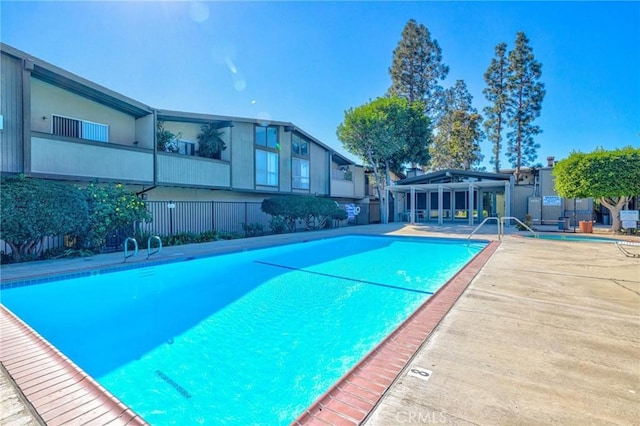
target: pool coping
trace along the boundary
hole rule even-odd
[[[338,426],[357,425],[364,422],[394,382],[399,379],[410,364],[414,356],[427,341],[431,334],[500,245],[499,241],[491,241],[444,285],[440,288],[409,317],[298,417],[292,424],[301,426],[314,425],[334,425]]]
[[[56,425],[71,421],[75,424],[146,425],[145,420],[110,393],[4,306],[0,305],[0,327],[2,343],[0,347],[0,360],[12,378],[42,419],[49,425]],[[412,358],[501,243],[492,241],[394,331],[297,418],[292,424],[357,424],[365,420],[384,394],[407,366]]]

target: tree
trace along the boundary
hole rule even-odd
[[[496,173],[500,173],[500,156],[502,148],[502,133],[504,126],[504,119],[507,102],[506,83],[508,76],[508,61],[506,55],[506,43],[499,43],[495,48],[496,55],[491,61],[490,65],[484,75],[484,79],[487,85],[483,92],[486,98],[491,104],[483,109],[486,119],[484,124],[487,137],[492,144],[492,162]]]
[[[385,187],[390,184],[390,174],[393,164],[400,164],[408,160],[407,155],[412,151],[408,146],[411,140],[428,141],[428,136],[423,133],[429,129],[429,121],[422,113],[416,113],[421,106],[420,104],[410,103],[405,99],[396,97],[379,98],[367,104],[346,111],[344,121],[338,126],[337,137],[343,144],[346,150],[363,159],[366,165],[372,170],[381,206],[383,221],[387,221],[386,210]]]
[[[438,170],[451,168],[468,170],[479,163],[482,159],[480,144],[483,134],[481,130],[482,118],[472,106],[472,98],[463,80],[458,80],[452,88],[445,90],[445,98],[444,113],[437,127],[437,132],[433,144],[430,148],[431,158],[431,169]]]
[[[509,53],[506,84],[507,96],[507,105],[506,114],[509,120],[509,125],[513,130],[507,134],[507,158],[515,169],[514,173],[516,182],[519,181],[520,171],[523,166],[527,166],[533,163],[537,157],[537,151],[539,144],[535,143],[534,136],[541,133],[541,129],[532,123],[540,114],[543,99],[545,95],[544,83],[539,82],[542,65],[534,59],[533,51],[529,44],[529,40],[523,32],[518,32],[514,49]]]
[[[219,131],[215,126],[214,123],[206,123],[201,126],[201,132],[196,136],[199,144],[198,152],[197,152],[200,157],[211,158],[216,158],[220,159],[221,152],[226,149],[226,145],[222,138],[223,132]]]
[[[42,254],[43,248],[42,242],[44,238],[66,235],[75,235],[82,232],[86,229],[87,205],[82,193],[74,186],[60,182],[29,178],[22,176],[2,178],[1,204],[1,237],[11,248],[13,261],[20,262],[27,256],[38,258]]]
[[[572,152],[567,159],[557,162],[554,167],[553,172],[555,179],[555,188],[560,196],[568,198],[583,198],[590,197],[598,200],[611,212],[612,222],[612,230],[619,231],[621,227],[619,212],[628,202],[631,197],[640,194],[640,148],[627,147],[610,151],[600,148],[591,153]]]
[[[128,236],[133,236],[133,224],[137,221],[146,221],[151,220],[151,216],[146,207],[146,203],[140,199],[132,192],[124,188],[122,184],[114,184],[98,185],[91,183],[82,189],[88,208],[88,229],[87,233],[79,235],[78,242],[80,246],[99,251],[104,247],[108,234],[113,231],[127,229],[132,233]]]
[[[402,32],[402,38],[393,53],[393,62],[389,70],[392,80],[392,84],[388,91],[387,95],[405,98],[410,102],[420,101],[424,103],[426,115],[434,121],[438,114],[440,107],[440,102],[443,89],[439,84],[439,80],[444,80],[450,69],[442,63],[442,51],[436,39],[432,40],[428,29],[422,24],[418,25],[413,18],[407,22]]]

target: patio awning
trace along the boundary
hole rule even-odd
[[[438,224],[443,224],[443,191],[465,190],[469,191],[468,215],[469,221],[469,225],[473,225],[474,221],[473,215],[474,205],[474,190],[481,188],[505,189],[505,212],[508,217],[510,214],[511,185],[509,181],[499,180],[494,181],[456,182],[403,185],[394,185],[386,188],[386,192],[405,193],[410,193],[411,198],[410,223],[415,225],[415,196],[416,192],[438,192]]]

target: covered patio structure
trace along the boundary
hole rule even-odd
[[[465,221],[470,225],[480,222],[486,217],[511,216],[512,192],[512,176],[503,174],[458,170],[445,170],[406,179],[393,186],[387,187],[387,200],[389,193],[393,194],[393,211],[398,213],[390,220],[407,221],[413,224],[417,222],[434,221],[441,225],[445,221]]]

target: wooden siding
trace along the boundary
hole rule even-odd
[[[330,157],[328,151],[322,147],[314,143],[310,143],[310,190],[311,194],[325,195],[329,195],[329,159]]]
[[[92,180],[98,178],[132,182],[147,183],[153,183],[153,152],[130,148],[125,148],[106,143],[64,140],[60,140],[47,135],[35,136],[31,137],[31,173],[50,176],[77,177],[86,180]]]
[[[232,129],[231,155],[232,159],[232,189],[255,189],[254,133],[254,125],[251,123],[237,123]]]
[[[163,153],[159,152],[157,162],[157,176],[158,184],[198,186],[224,188],[230,187],[230,164],[225,162],[197,157],[184,155]]]
[[[0,94],[0,113],[3,117],[3,130],[0,130],[0,164],[2,172],[7,172],[18,173],[23,171],[23,157],[22,142],[23,138],[22,119],[22,61],[3,52],[0,61]]]

